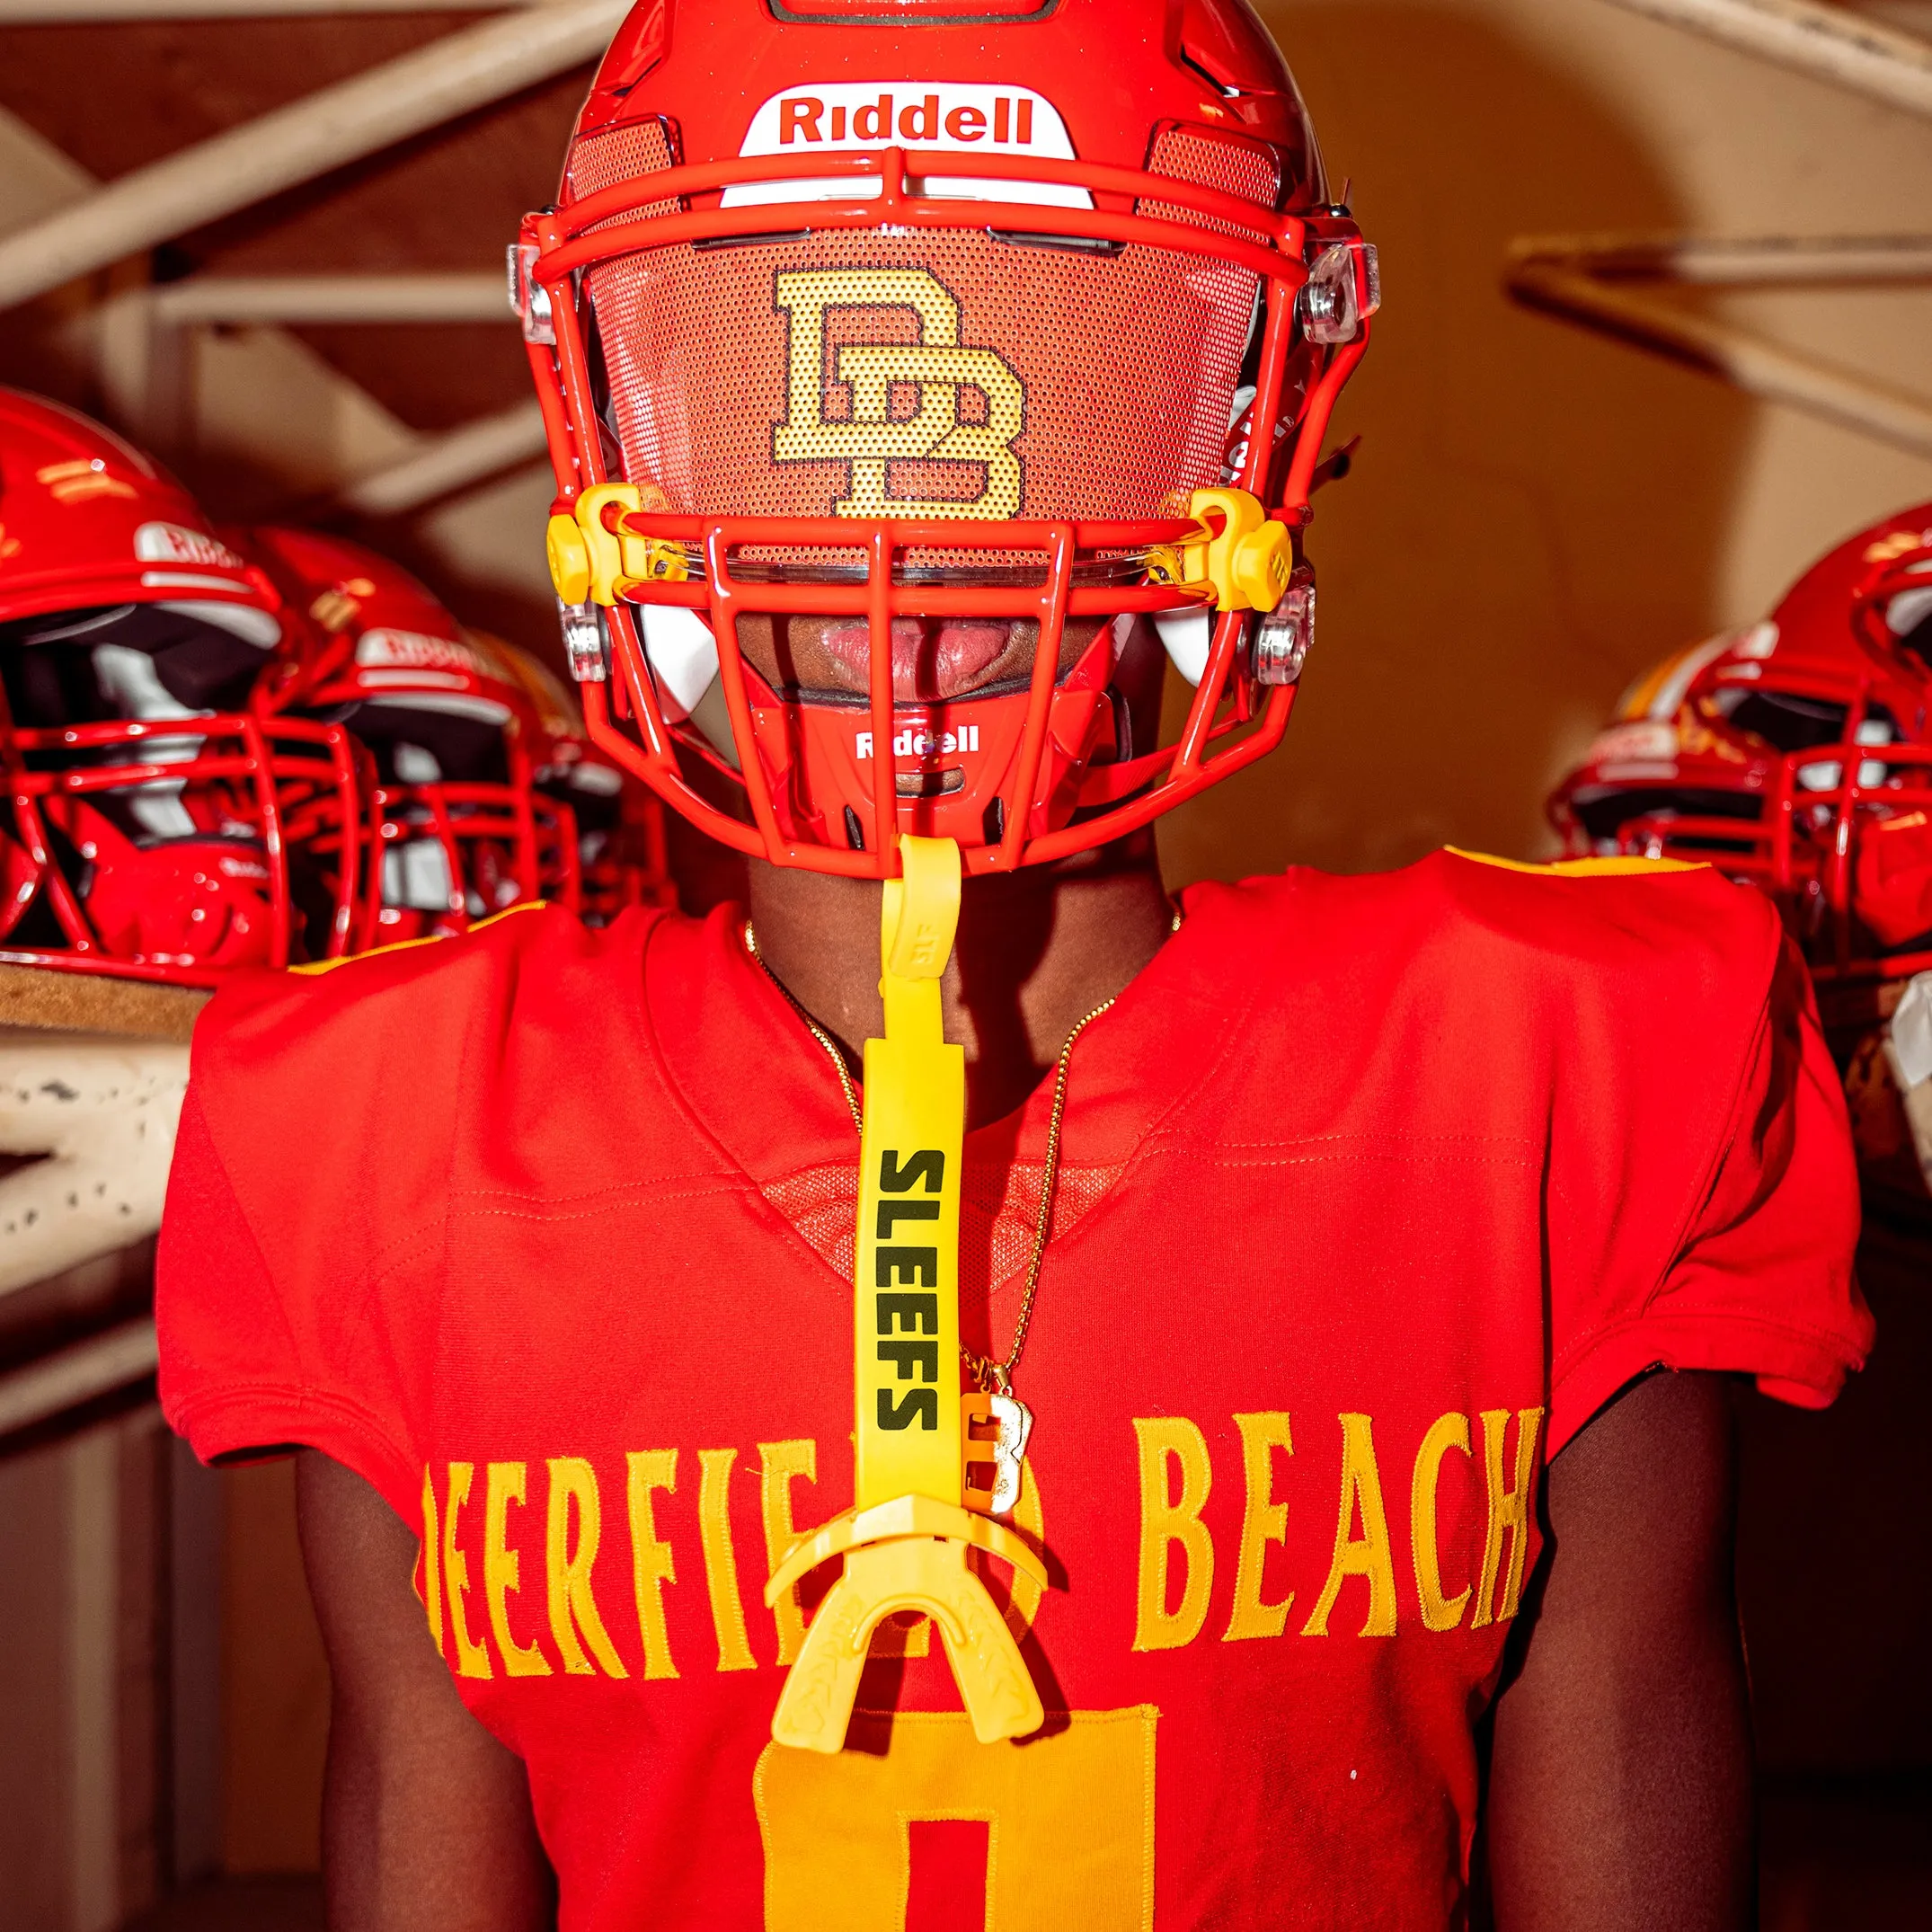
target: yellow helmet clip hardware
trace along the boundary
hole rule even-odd
[[[1222,524],[1219,535],[1207,535],[1181,545],[1183,582],[1211,585],[1217,609],[1272,611],[1288,590],[1293,568],[1292,540],[1287,525],[1270,519],[1262,503],[1250,493],[1236,489],[1210,489],[1192,492],[1189,512],[1207,527],[1210,512],[1219,513]]]
[[[688,562],[682,545],[668,540],[648,539],[642,542],[638,575],[643,581],[685,581],[689,576]],[[620,539],[627,545],[635,544],[638,540],[626,537]],[[634,554],[627,549],[626,555]]]
[[[551,515],[545,529],[545,554],[553,582],[560,600],[570,605],[581,605],[589,598],[591,584],[591,564],[589,545],[573,516],[560,512]]]
[[[1185,581],[1185,568],[1182,551],[1175,545],[1161,545],[1150,548],[1146,557],[1146,580],[1149,584],[1177,585]]]
[[[884,1617],[907,1610],[928,1617],[938,1629],[977,1739],[984,1744],[1032,1733],[1044,1722],[1043,1706],[1010,1628],[966,1554],[976,1547],[1042,1582],[1039,1556],[1006,1526],[965,1509],[959,1332],[959,1227],[965,1104],[963,1050],[945,1041],[939,987],[955,935],[962,876],[959,849],[951,839],[900,838],[902,877],[885,884],[880,927],[884,1034],[864,1048],[860,1181],[855,1253],[855,1506],[795,1541],[775,1565],[765,1591],[771,1605],[818,1564],[840,1556],[844,1572],[814,1612],[772,1717],[777,1744],[829,1753],[841,1751],[873,1630]]]
[[[620,601],[626,591],[644,581],[686,581],[690,572],[682,546],[671,541],[646,538],[609,527],[605,511],[612,505],[627,513],[643,510],[642,487],[627,483],[597,484],[580,492],[570,513],[554,513],[546,528],[546,554],[557,594],[567,604],[579,605],[588,601],[609,607]]]

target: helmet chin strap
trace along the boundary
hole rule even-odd
[[[831,1754],[841,1750],[873,1630],[885,1617],[909,1609],[929,1617],[939,1632],[976,1737],[982,1744],[1031,1733],[1045,1721],[1042,1705],[1011,1630],[966,1554],[973,1547],[997,1555],[1045,1587],[1048,1575],[1036,1552],[1003,1522],[965,1508],[964,1407],[971,1401],[960,1387],[959,1225],[965,1105],[963,1050],[944,1041],[939,986],[956,930],[961,885],[960,849],[951,839],[900,838],[903,877],[885,882],[881,918],[884,1035],[864,1046],[861,1168],[855,1260],[855,1506],[792,1545],[764,1591],[769,1608],[820,1563],[842,1555],[843,1573],[813,1616],[782,1691],[771,1728],[775,1743]]]

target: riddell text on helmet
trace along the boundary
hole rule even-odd
[[[983,147],[1072,159],[1072,145],[1058,110],[1032,90],[1008,86],[907,80],[878,83],[836,83],[785,91],[764,102],[753,118],[740,152],[748,155],[800,151],[815,146],[829,148],[877,146]]]

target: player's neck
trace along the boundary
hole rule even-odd
[[[1171,914],[1149,835],[1141,835],[1067,864],[965,882],[957,943],[943,984],[946,1034],[967,1050],[969,1126],[981,1125],[1015,1109],[1050,1068],[1069,1031],[1093,1008],[1121,992],[1158,950],[1170,931]],[[883,1027],[879,980],[880,886],[755,862],[749,869],[750,911],[761,955],[774,974],[857,1063],[862,1043]]]

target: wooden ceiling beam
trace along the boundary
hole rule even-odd
[[[1932,43],[1899,29],[1819,0],[1611,0],[1613,4],[1908,111],[1932,117]]]
[[[0,307],[11,306],[249,206],[597,58],[627,10],[625,0],[547,0],[545,4],[453,33],[126,175],[50,217],[0,239]]]

